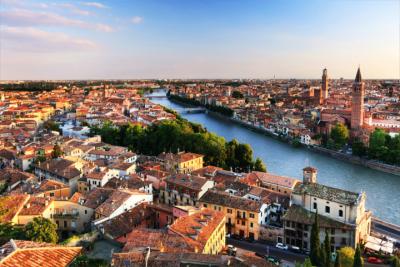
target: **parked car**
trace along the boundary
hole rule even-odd
[[[299,247],[295,246],[290,246],[289,250],[296,253],[301,253],[301,249]]]
[[[232,256],[236,256],[237,249],[236,247],[232,245],[228,245],[227,248],[228,255]]]
[[[288,246],[281,243],[278,243],[274,246],[277,248],[285,250],[288,250]]]
[[[270,256],[265,256],[266,261],[273,264],[277,266],[279,266],[281,261],[277,258]]]
[[[366,260],[370,263],[379,264],[383,264],[383,260],[375,257],[370,257]]]

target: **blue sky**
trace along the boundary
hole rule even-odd
[[[0,79],[59,79],[148,78],[273,78],[319,78],[324,67],[328,68],[329,75],[334,78],[353,78],[359,64],[365,78],[399,78],[400,74],[400,0],[209,0],[180,0],[68,1],[0,0]]]

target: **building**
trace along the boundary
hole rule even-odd
[[[242,179],[242,182],[252,186],[257,186],[262,187],[288,195],[290,195],[295,187],[300,181],[296,179],[288,177],[276,175],[270,173],[264,172],[252,171],[254,172],[249,173],[246,177]]]
[[[326,100],[328,97],[329,84],[327,70],[328,69],[324,68],[322,78],[322,82],[320,91],[319,96],[319,104],[323,104]]]
[[[371,212],[365,210],[365,203],[366,197],[365,193],[357,193],[330,187],[317,183],[317,172],[315,168],[305,168],[304,171],[303,183],[297,184],[292,194],[291,201],[292,204],[282,219],[284,226],[284,242],[289,245],[294,245],[306,250],[310,250],[310,238],[312,225],[314,221],[315,216],[318,216],[320,227],[320,240],[324,240],[325,236],[325,230],[327,230],[331,237],[332,250],[345,246],[349,246],[354,247],[358,244],[366,241],[370,233],[371,221]]]
[[[358,68],[352,90],[352,98],[351,119],[351,129],[354,130],[358,130],[363,126],[364,116],[364,103],[365,89],[365,85],[362,79],[361,75],[360,68]]]
[[[203,159],[204,155],[188,152],[178,152],[177,154],[169,153],[163,153],[158,156],[160,159],[164,161],[165,167],[167,171],[179,173],[189,173],[195,170],[203,168]]]
[[[203,195],[199,201],[200,206],[204,208],[214,209],[214,210],[223,212],[226,217],[226,234],[235,235],[243,238],[247,238],[251,240],[259,240],[259,226],[265,221],[268,205],[261,202],[231,195],[229,193],[210,190]]]
[[[57,245],[49,243],[36,242],[23,240],[14,240],[12,239],[3,245],[0,249],[2,252],[0,255],[0,266],[5,267],[25,266],[34,267],[68,267],[81,253],[82,247],[69,247]]]
[[[197,244],[196,248],[199,253],[206,254],[218,254],[225,248],[225,216],[223,212],[211,210],[212,209],[202,209],[202,210],[187,216],[177,218],[173,224],[169,228],[169,232],[175,233],[195,240]]]
[[[198,201],[203,194],[209,189],[214,187],[214,182],[206,179],[202,177],[188,174],[177,174],[172,176],[165,179],[165,188],[161,188],[160,193],[160,200],[169,205],[188,205],[197,206]]]

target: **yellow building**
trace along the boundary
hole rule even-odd
[[[259,240],[260,225],[268,214],[265,212],[267,205],[257,201],[230,195],[228,193],[208,190],[199,200],[199,206],[205,208],[212,209],[224,213],[226,218],[226,234],[235,235],[243,238],[247,238],[251,240]]]
[[[163,153],[159,155],[160,159],[164,160],[165,168],[169,171],[174,171],[180,173],[189,173],[195,170],[197,170],[203,168],[204,161],[203,163],[203,161],[204,155],[188,152],[178,152],[177,154],[167,153]]]
[[[170,232],[178,234],[186,239],[186,241],[194,247],[196,253],[211,254],[218,254],[225,248],[225,238],[226,234],[225,229],[225,215],[221,212],[208,209],[202,209],[202,210],[193,214],[176,219],[169,229]]]

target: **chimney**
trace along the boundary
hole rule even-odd
[[[317,169],[309,166],[303,169],[303,183],[307,184],[312,183],[317,183]]]

